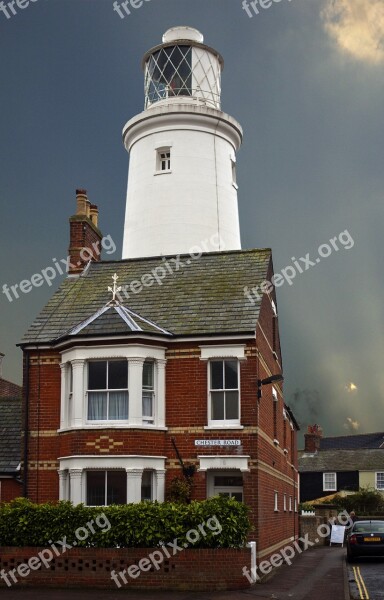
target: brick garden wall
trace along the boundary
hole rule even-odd
[[[156,548],[125,549],[75,548],[52,560],[47,568],[42,564],[38,570],[30,570],[27,562],[44,549],[38,548],[0,547],[0,571],[3,570],[14,588],[19,586],[70,587],[87,587],[104,588],[113,590],[119,588],[111,578],[111,571],[118,573],[128,569],[130,565],[138,565],[141,559],[146,559]],[[251,551],[247,549],[197,549],[195,550],[185,550],[163,561],[157,571],[151,562],[151,569],[146,572],[141,571],[139,576],[134,579],[125,574],[127,584],[119,577],[121,589],[132,588],[167,590],[181,590],[204,591],[246,589],[250,587],[249,582],[242,572],[244,565],[249,569],[251,565]],[[0,587],[7,587],[6,581],[0,579]],[[9,573],[14,568],[15,582]],[[30,564],[37,566],[36,560]]]

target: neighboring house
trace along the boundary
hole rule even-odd
[[[327,496],[332,492],[347,491],[357,491],[362,487],[368,487],[384,492],[384,432],[323,438],[321,429],[317,426],[310,426],[305,436],[305,449],[299,453],[300,491],[300,500],[304,502]]]
[[[17,497],[22,495],[22,488],[20,478],[21,446],[21,418],[22,388],[15,384],[2,378],[2,361],[5,355],[0,352],[0,502],[7,502]]]
[[[233,497],[249,505],[252,524],[251,539],[256,539],[259,558],[267,557],[298,536],[297,421],[284,402],[281,383],[262,381],[272,376],[281,376],[282,364],[274,287],[249,299],[243,291],[273,279],[271,250],[240,250],[236,185],[234,181],[235,152],[241,141],[241,126],[216,106],[220,84],[211,80],[208,94],[206,78],[220,77],[221,63],[216,52],[202,43],[202,34],[186,27],[167,32],[164,44],[146,55],[147,77],[156,72],[162,82],[158,97],[150,82],[147,103],[155,103],[125,126],[136,142],[131,154],[123,261],[101,262],[97,253],[82,273],[84,249],[98,248],[103,240],[98,224],[97,206],[91,205],[84,190],[77,190],[77,212],[70,220],[70,274],[29,329],[22,342],[25,366],[27,463],[23,466],[26,495],[35,502],[63,499],[93,505],[166,499],[173,478],[188,474],[193,481],[193,498],[201,500],[219,494]],[[172,87],[172,97],[165,96],[167,77],[173,77],[175,67],[167,63],[170,51],[181,63],[185,79],[177,99],[177,87]],[[226,248],[205,248],[213,238]],[[189,89],[194,79],[188,75],[188,68],[201,83]],[[181,47],[173,40],[185,36]],[[142,209],[141,219],[130,214]],[[201,239],[202,252],[195,249]]]

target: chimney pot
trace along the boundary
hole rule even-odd
[[[77,213],[75,214],[82,215],[87,215],[87,205],[88,201],[87,194],[86,190],[78,189],[76,190],[77,206]]]

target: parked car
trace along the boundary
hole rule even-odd
[[[353,525],[347,536],[347,558],[348,562],[353,562],[357,557],[368,556],[384,556],[384,520],[358,520]]]

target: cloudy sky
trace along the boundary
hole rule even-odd
[[[143,109],[143,82],[140,64],[143,52],[160,42],[163,32],[173,25],[190,25],[204,32],[206,42],[224,54],[223,109],[238,119],[244,128],[244,144],[238,156],[239,203],[243,248],[272,247],[276,273],[308,254],[315,263],[319,247],[333,239],[351,240],[314,265],[277,290],[283,353],[286,401],[292,406],[304,429],[308,423],[320,423],[327,435],[384,430],[384,385],[383,302],[384,144],[384,5],[382,0],[283,0],[248,16],[240,0],[147,0],[123,19],[113,9],[113,0],[36,0],[15,14],[6,7],[0,14],[1,87],[0,92],[1,168],[0,173],[1,225],[0,287],[21,282],[68,254],[68,217],[75,211],[75,188],[86,187],[91,201],[100,206],[102,233],[111,235],[119,250],[111,258],[120,258],[124,216],[128,157],[120,139],[123,123]],[[4,377],[21,383],[21,351],[14,346],[59,283],[59,277],[50,289],[46,284],[11,302],[1,293],[0,351],[5,352]]]

